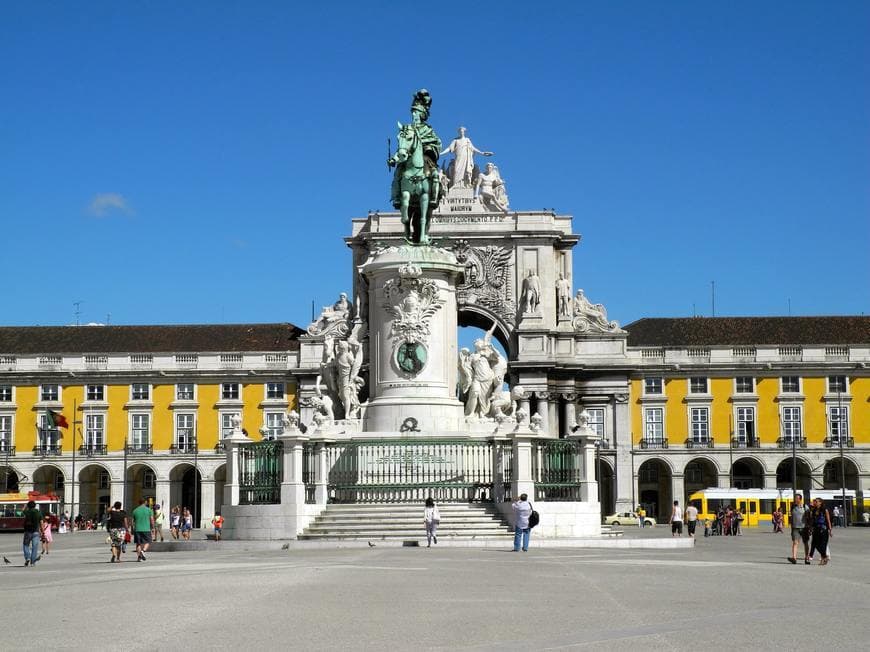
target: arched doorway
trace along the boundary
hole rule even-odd
[[[78,471],[78,490],[76,500],[76,504],[72,507],[74,512],[73,517],[80,514],[86,519],[94,519],[98,522],[102,522],[102,516],[107,513],[110,501],[111,489],[111,481],[109,471],[101,465],[94,463],[88,463]]]
[[[131,509],[138,505],[141,499],[145,499],[149,505],[153,505],[156,499],[156,473],[149,465],[142,463],[135,463],[127,468],[127,504]]]
[[[846,521],[850,522],[855,520],[855,513],[856,503],[847,496],[843,501],[843,496],[836,493],[844,489],[856,491],[856,499],[858,495],[858,470],[856,465],[850,458],[837,458],[826,461],[823,471],[823,477],[824,489],[834,491],[834,497],[831,505],[839,506]]]
[[[35,470],[33,478],[33,490],[42,493],[50,493],[59,497],[64,504],[65,502],[65,478],[61,469],[53,465],[42,465]]]
[[[172,505],[178,505],[189,509],[193,517],[194,527],[199,527],[199,517],[202,512],[201,495],[201,474],[192,464],[184,463],[174,466],[170,473],[170,501]]]
[[[0,471],[0,488],[7,493],[17,493],[19,490],[19,474],[15,471],[13,467],[7,465],[2,467]]]
[[[789,457],[783,460],[778,464],[776,472],[777,478],[777,488],[783,488],[790,489],[793,485],[799,490],[803,491],[805,496],[812,493],[812,474],[810,465],[798,456],[794,461],[796,467],[797,473],[796,483],[793,484],[793,459]]]
[[[716,487],[718,482],[718,473],[715,464],[710,460],[706,458],[695,458],[688,462],[685,468],[684,475],[685,490],[687,495],[686,498],[696,492],[704,489]]]
[[[639,501],[646,511],[648,515],[652,515],[660,522],[666,521],[670,516],[673,499],[672,494],[672,474],[670,468],[664,461],[653,458],[643,462],[638,470],[638,491]]]
[[[752,458],[742,458],[734,461],[731,470],[731,481],[732,487],[742,489],[757,489],[764,488],[764,472],[762,464],[759,461]]]
[[[613,468],[609,460],[599,457],[597,467],[600,471],[600,477],[598,477],[598,482],[602,516],[610,515],[615,513],[614,476]]]

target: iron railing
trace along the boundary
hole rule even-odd
[[[239,500],[241,505],[276,504],[280,503],[280,493],[282,474],[283,443],[279,441],[261,441],[239,447]]]
[[[584,479],[583,460],[583,447],[578,441],[568,440],[539,440],[533,443],[532,458],[532,476],[535,483],[535,499],[543,501],[581,501],[582,483]]]
[[[824,440],[824,444],[826,448],[840,448],[842,440],[842,447],[847,448],[853,448],[855,444],[854,443],[854,438],[850,437],[845,437],[841,438],[835,437],[829,437]]]
[[[667,438],[653,439],[647,438],[643,438],[640,442],[640,449],[668,449],[669,445],[669,442]]]
[[[218,442],[215,446],[213,451],[217,454],[222,454],[226,452],[226,448],[224,443],[222,442]]]
[[[757,438],[753,437],[743,438],[733,437],[731,440],[731,444],[732,448],[759,448],[759,442]]]
[[[694,440],[690,438],[686,440],[685,445],[686,448],[714,448],[714,442],[712,438],[707,438],[700,440]]]
[[[0,455],[5,456],[14,457],[15,455],[16,448],[14,445],[10,445],[3,443],[0,446]]]
[[[806,448],[807,444],[807,438],[794,438],[782,437],[777,440],[777,444],[778,448],[784,449],[793,448],[791,447],[800,448]]]
[[[41,456],[54,456],[61,455],[61,449],[60,445],[38,445],[33,447],[33,454]]]
[[[323,449],[328,470],[327,489],[330,501],[344,503],[382,503],[423,501],[430,496],[440,502],[489,502],[493,500],[494,476],[494,455],[497,449],[493,441],[440,439],[436,440],[413,439],[409,440],[359,440],[327,444]]]
[[[129,454],[153,454],[153,444],[128,444],[126,447],[126,452]]]
[[[188,443],[182,443],[174,444],[170,446],[170,454],[179,454],[192,453],[196,450],[198,450],[196,442],[190,442]]]
[[[85,457],[91,457],[107,455],[107,445],[103,444],[83,444],[78,449],[79,454]]]
[[[303,458],[302,471],[303,481],[305,488],[305,500],[306,504],[315,504],[316,500],[316,465],[317,461],[316,454],[316,444],[308,442],[303,446]]]

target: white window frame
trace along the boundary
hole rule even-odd
[[[14,447],[14,432],[15,434],[14,421],[15,415],[12,413],[0,413],[0,453],[5,452],[7,446],[10,448]]]
[[[783,405],[781,410],[782,436],[783,442],[791,443],[794,440],[799,442],[802,438],[802,406],[798,405]],[[793,417],[797,414],[797,420]]]
[[[97,490],[106,490],[110,489],[111,480],[109,472],[102,469],[98,474],[97,479]]]
[[[688,393],[691,395],[709,395],[709,378],[701,376],[690,376],[688,379]],[[703,381],[704,385],[704,389],[700,391],[693,388],[693,381]]]
[[[644,427],[643,440],[649,442],[662,443],[665,438],[665,412],[663,407],[644,407]],[[658,413],[659,419],[650,419],[651,415]]]
[[[707,444],[710,440],[710,411],[709,407],[689,407],[689,424],[690,426],[689,437],[692,442],[696,444]]]
[[[174,444],[178,450],[187,451],[192,449],[192,445],[195,439],[196,431],[196,412],[176,412],[174,416],[174,429],[173,438]],[[183,418],[187,422],[188,418],[190,423],[180,427],[180,423]]]
[[[756,381],[755,377],[751,376],[739,376],[734,378],[734,394],[754,394],[756,387]],[[750,380],[750,389],[741,388],[741,380]]]
[[[282,381],[266,382],[265,384],[264,395],[266,400],[282,401],[286,400],[286,383]],[[275,396],[271,395],[274,386],[276,388],[280,385],[280,396]]]
[[[175,401],[195,401],[197,393],[197,383],[176,383],[175,388]],[[182,398],[180,395],[180,387],[191,387],[191,398]]]
[[[235,415],[241,416],[241,410],[223,410],[219,412],[218,419],[218,426],[221,438],[222,439],[230,435],[233,431],[232,418]]]
[[[61,402],[62,398],[62,388],[60,384],[50,383],[45,384],[40,384],[39,389],[39,402],[50,402],[52,403]],[[48,388],[53,388],[56,393],[56,396],[46,398],[45,394]]]
[[[84,436],[82,441],[82,445],[86,450],[99,447],[105,446],[107,438],[106,433],[106,414],[102,412],[86,412],[84,416]]]
[[[142,489],[154,489],[156,486],[156,475],[154,471],[148,469],[143,472],[142,481]]]
[[[242,387],[240,382],[222,382],[220,390],[220,401],[242,401]],[[226,389],[231,386],[235,386],[235,392],[236,396],[225,396]]]
[[[85,402],[106,402],[106,384],[86,384],[84,390]],[[92,388],[95,390],[99,389],[99,392],[94,392],[95,394],[99,393],[99,398],[91,398],[91,392]]]
[[[15,402],[15,385],[14,385],[4,383],[0,385],[0,404],[11,404]],[[4,395],[6,389],[8,389],[8,399],[3,398],[3,393]]]
[[[828,404],[827,409],[828,414],[827,417],[828,439],[838,447],[841,437],[844,444],[850,435],[849,421],[850,415],[849,405],[836,405]],[[842,414],[842,418],[838,419],[834,414]]]
[[[735,422],[736,426],[734,434],[735,438],[741,443],[746,444],[757,441],[756,413],[756,409],[754,405],[739,405],[735,407]],[[751,434],[746,427],[746,423],[751,423]],[[747,413],[750,418],[746,418]]]
[[[61,437],[59,428],[54,426],[49,427],[47,420],[47,413],[41,412],[38,419],[37,446],[41,448],[45,448],[59,446]]]
[[[147,448],[151,443],[151,413],[147,412],[130,412],[130,439],[129,443],[133,448],[138,449]],[[137,433],[141,433],[143,429],[140,423],[137,427],[137,420],[145,418],[144,441],[137,441]]]
[[[266,411],[264,414],[264,423],[263,427],[267,434],[264,434],[263,438],[266,439],[273,440],[283,433],[283,412],[275,411]]]
[[[601,440],[606,440],[606,430],[605,426],[606,420],[606,411],[604,407],[591,407],[585,409],[589,415],[588,427],[592,429]]]
[[[833,375],[827,377],[826,385],[828,394],[834,395],[837,394],[844,395],[848,394],[849,386],[849,378],[844,375]],[[839,390],[836,387],[832,386],[832,379],[843,379],[843,388]]]
[[[131,383],[130,388],[130,401],[150,401],[152,396],[152,388],[150,383]],[[136,396],[136,389],[137,387],[141,388],[144,387],[146,392],[146,396],[144,398],[140,396]]]
[[[645,377],[643,387],[644,395],[649,396],[662,396],[664,393],[664,378],[660,376],[652,376],[650,377]],[[649,384],[656,384],[657,381],[659,391],[650,391]]]
[[[802,380],[800,376],[794,376],[791,375],[787,376],[780,376],[780,390],[782,394],[800,394],[802,387]],[[787,379],[797,379],[797,389],[786,389],[785,384]]]

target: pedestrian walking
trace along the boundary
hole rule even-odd
[[[432,497],[428,497],[425,502],[424,515],[424,522],[427,538],[427,547],[431,547],[433,540],[437,546],[437,529],[440,523],[440,513],[436,504]]]
[[[126,513],[123,509],[120,501],[116,501],[108,513],[107,526],[109,533],[109,541],[112,552],[111,563],[121,563],[121,555],[124,550],[126,537],[130,524],[129,519]]]
[[[698,510],[691,502],[686,508],[685,515],[689,537],[694,538],[698,517]]]
[[[672,513],[670,519],[672,530],[672,537],[681,537],[682,533],[683,517],[683,511],[679,504],[679,500],[675,500],[673,503]]]
[[[147,552],[152,540],[153,520],[153,513],[146,503],[146,500],[143,498],[139,500],[139,505],[132,511],[133,529],[133,539],[136,547],[137,561],[146,561],[145,552]]]
[[[642,529],[645,525],[645,520],[646,512],[644,508],[640,505],[638,505],[636,513],[638,520],[638,527]]]
[[[832,528],[830,511],[825,507],[822,498],[815,498],[813,501],[813,506],[810,511],[810,523],[812,527],[812,541],[808,558],[812,559],[816,550],[818,550],[821,558],[818,565],[825,565],[830,561],[829,546],[829,542],[832,535]]]
[[[832,510],[833,522],[833,527],[842,527],[841,515],[840,511],[839,506],[835,505]]]
[[[192,527],[192,515],[188,508],[184,506],[181,519],[181,535],[185,540],[189,540],[191,535]]]
[[[26,508],[23,512],[24,522],[23,551],[25,563],[25,567],[34,566],[40,558],[39,552],[40,534],[44,518],[42,512],[36,508],[35,501],[29,500]]]
[[[733,522],[734,535],[739,536],[743,536],[742,529],[742,523],[744,520],[744,516],[741,509],[738,507],[735,511]]]
[[[773,511],[772,517],[773,533],[779,533],[783,532],[783,513],[778,506],[774,512]]]
[[[224,517],[222,517],[221,512],[217,511],[212,521],[214,531],[215,541],[220,541],[222,537],[222,530],[224,522]]]
[[[161,509],[160,504],[155,504],[153,512],[153,520],[154,524],[152,532],[152,541],[156,542],[158,538],[162,542],[165,540],[162,532],[164,523],[165,514]]]
[[[48,518],[43,518],[40,528],[41,555],[49,555],[51,545],[53,541],[51,520]]]
[[[514,534],[515,532],[513,552],[518,552],[521,548],[524,552],[528,550],[531,529],[529,523],[529,518],[532,511],[532,507],[528,500],[527,494],[523,493],[512,505],[514,517]]]
[[[791,544],[791,556],[787,559],[791,564],[797,564],[797,552],[799,542],[803,541],[804,555],[804,563],[810,565],[809,542],[810,533],[809,514],[808,508],[803,502],[803,498],[801,494],[796,494],[790,514]]]
[[[170,533],[173,539],[177,540],[179,536],[181,520],[180,506],[176,506],[171,509],[170,516]]]

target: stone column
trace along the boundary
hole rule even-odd
[[[315,503],[318,505],[326,505],[328,502],[328,476],[329,470],[326,443],[319,440],[315,447]]]
[[[201,528],[208,527],[214,515],[215,507],[215,483],[214,479],[200,479],[199,526]]]
[[[551,397],[548,403],[548,409],[549,413],[548,420],[548,434],[554,438],[559,438],[560,429],[559,410],[559,402],[557,394],[550,394]]]
[[[679,500],[680,507],[685,508],[685,500],[686,502],[684,479],[684,475],[675,473],[672,477],[672,500]],[[664,511],[669,515],[672,505],[668,505]]]
[[[521,494],[526,493],[534,500],[534,480],[532,472],[532,456],[533,452],[532,443],[532,436],[518,433],[514,435],[513,443],[514,475],[512,482],[512,495],[514,500],[517,500]]]
[[[504,445],[509,443],[509,438],[493,438],[492,457],[491,461],[493,484],[492,499],[496,506],[504,502],[505,495],[504,486],[505,468],[504,449]]]
[[[297,428],[287,428],[277,439],[283,443],[283,474],[281,486],[281,504],[301,506],[305,504],[305,488],[303,478],[303,455],[304,443],[308,441],[308,437],[304,436]]]
[[[239,482],[240,478],[239,455],[239,450],[240,446],[251,442],[250,438],[243,434],[240,428],[232,431],[230,435],[223,440],[227,457],[226,472],[226,481],[224,489],[224,497],[223,504],[235,506],[239,504]]]
[[[576,425],[576,401],[577,397],[576,394],[569,393],[563,394],[563,398],[566,400],[565,409],[565,419],[562,425],[561,433],[563,437],[569,436]]]
[[[614,396],[613,406],[614,412],[614,430],[610,435],[610,445],[615,448],[615,503],[617,512],[626,511],[632,511],[636,506],[632,502],[634,480],[632,476],[633,471],[632,458],[632,439],[629,403],[627,394]]]
[[[170,481],[167,479],[157,479],[155,485],[155,502],[160,505],[165,515],[169,514],[171,510],[170,499]]]
[[[550,394],[545,391],[536,391],[535,395],[537,399],[537,404],[536,413],[540,415],[541,419],[541,433],[545,434],[549,434],[551,429],[550,412]]]
[[[717,476],[717,488],[729,488],[731,479],[729,473],[719,473]]]
[[[122,508],[126,510],[129,509],[129,505],[123,505],[124,495],[124,482],[127,480],[123,478],[119,480],[110,480],[110,506],[114,505],[115,502],[122,502]],[[74,518],[75,514],[70,516]],[[76,508],[80,510],[80,507]]]
[[[764,485],[760,488],[776,488],[777,484],[777,475],[774,471],[774,473],[764,473],[762,481]]]

